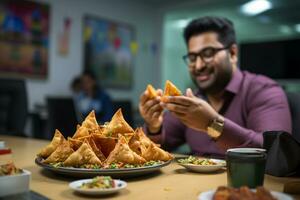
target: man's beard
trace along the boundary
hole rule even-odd
[[[200,87],[195,77],[192,77],[192,79],[194,83],[203,93],[212,95],[217,94],[225,89],[225,88],[230,81],[232,77],[232,73],[233,69],[231,65],[231,63],[227,62],[223,64],[230,65],[230,67],[226,68],[227,69],[220,72],[223,74],[213,74],[213,75],[215,79],[213,83],[206,87]],[[213,73],[215,73],[214,71]]]

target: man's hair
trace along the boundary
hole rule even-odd
[[[198,18],[193,20],[188,24],[184,30],[184,38],[187,45],[191,37],[198,35],[202,33],[212,31],[212,32],[216,32],[218,35],[218,39],[224,46],[228,46],[233,44],[237,42],[236,41],[234,26],[232,22],[228,19],[220,17],[219,17],[205,16],[207,17]]]

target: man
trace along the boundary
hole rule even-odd
[[[145,130],[149,137],[156,142],[163,144],[168,150],[172,150],[182,144],[187,143],[194,154],[205,156],[223,156],[228,148],[239,147],[262,147],[263,141],[262,132],[272,130],[280,130],[291,132],[291,119],[287,99],[282,89],[273,81],[267,77],[250,73],[245,71],[241,71],[237,68],[238,56],[238,51],[233,24],[228,19],[216,17],[206,17],[193,20],[184,30],[184,36],[188,53],[184,57],[189,69],[190,75],[197,88],[194,95],[191,89],[187,89],[185,96],[179,96],[169,97],[167,102],[162,103],[159,96],[155,99],[150,99],[147,90],[140,97],[139,109],[141,114],[145,121]],[[162,90],[157,90],[158,94],[162,94]],[[163,112],[164,109],[169,112]]]

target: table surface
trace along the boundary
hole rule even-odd
[[[116,194],[111,196],[105,196],[101,198],[108,199],[112,198],[117,199],[174,199],[197,199],[198,195],[202,192],[214,189],[218,186],[227,185],[226,171],[222,171],[217,173],[205,174],[189,172],[184,168],[174,162],[171,163],[171,164],[163,168],[159,172],[152,175],[137,178],[125,179],[128,183],[127,188]],[[0,140],[4,140],[7,146],[11,148],[13,152],[13,159],[17,167],[19,167],[31,171],[32,175],[30,185],[30,189],[39,193],[51,199],[94,199],[97,197],[85,196],[73,192],[68,185],[71,181],[77,180],[78,178],[67,177],[49,172],[36,165],[34,161],[39,150],[49,143],[49,141],[0,135]],[[299,181],[299,178],[282,178],[266,175],[264,186],[268,189],[282,192],[285,183],[293,181]],[[300,199],[300,195],[292,196],[296,199]]]

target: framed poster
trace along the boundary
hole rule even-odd
[[[84,60],[85,68],[91,70],[96,76],[101,86],[108,88],[128,89],[132,86],[133,76],[134,52],[132,51],[134,46],[135,33],[133,27],[127,24],[113,21],[102,18],[90,16],[86,16],[84,19]]]
[[[6,75],[20,77],[45,78],[47,77],[48,67],[48,54],[49,32],[49,6],[47,5],[29,1],[7,0],[1,0],[0,3],[0,69],[1,75]]]

